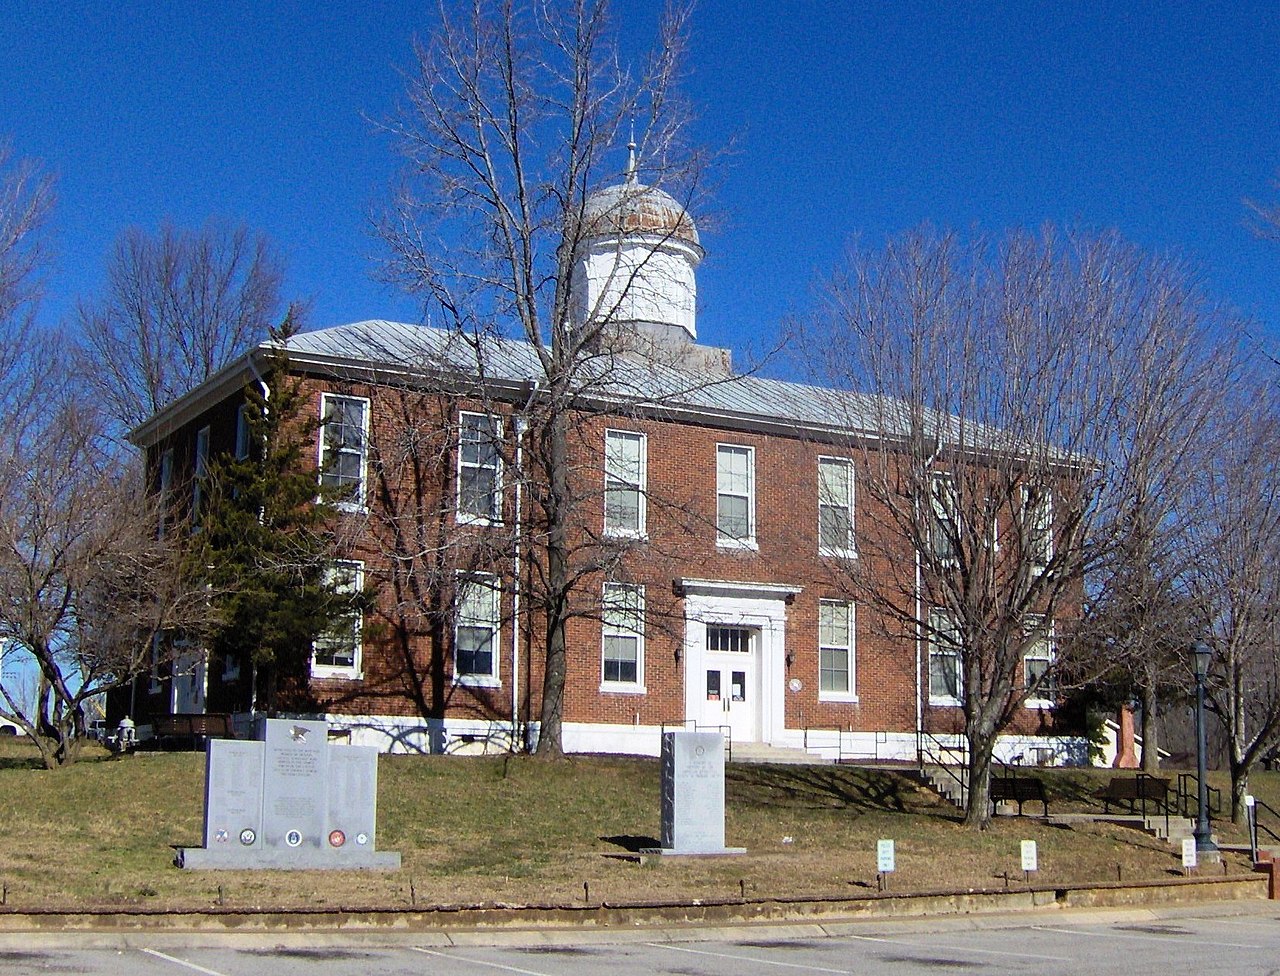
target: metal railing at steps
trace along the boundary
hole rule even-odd
[[[1265,810],[1280,828],[1280,811],[1254,796],[1254,823],[1257,831],[1263,831],[1275,841],[1280,843],[1280,834],[1262,821],[1259,815],[1260,811]]]
[[[1180,814],[1184,817],[1195,819],[1198,815],[1199,798],[1198,789],[1198,778],[1195,773],[1185,772],[1178,775],[1176,800]],[[1208,800],[1208,811],[1211,816],[1222,816],[1222,801],[1221,790],[1208,784],[1207,788]],[[1192,813],[1193,807],[1196,812]]]
[[[846,746],[846,736],[854,736],[854,730],[833,725],[831,726],[806,726],[802,728],[802,746],[805,751],[810,751],[837,764],[854,763],[861,761],[879,762],[883,758],[879,746],[888,744],[888,732],[874,732],[874,748],[870,752]],[[828,752],[834,752],[834,756],[829,756]]]
[[[728,725],[713,725],[699,723],[695,718],[669,722],[663,721],[660,726],[660,732],[664,733],[669,730],[678,730],[700,732],[718,732],[723,736],[725,744],[725,762],[732,762],[733,751],[732,728]]]
[[[917,758],[921,776],[925,775],[926,766],[935,769],[959,786],[962,807],[967,799],[969,790],[968,776],[969,766],[968,742],[963,735],[954,733],[940,734],[917,730]]]

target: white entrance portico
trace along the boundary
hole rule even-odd
[[[773,743],[785,730],[786,607],[802,587],[776,584],[680,578],[675,581],[677,590],[684,598],[685,634],[683,648],[685,700],[685,720],[701,728],[723,727],[734,742]]]

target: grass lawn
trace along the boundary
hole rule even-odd
[[[896,840],[895,891],[1002,886],[1004,872],[1020,880],[1019,841],[1038,841],[1039,883],[1155,879],[1180,873],[1180,857],[1164,843],[1129,828],[1101,825],[1059,829],[1034,818],[1001,817],[984,833],[962,827],[957,812],[898,772],[830,766],[729,765],[726,776],[726,843],[748,849],[746,856],[639,863],[625,857],[629,848],[655,845],[659,827],[659,766],[655,759],[580,757],[554,764],[526,757],[492,758],[382,756],[379,768],[379,848],[403,853],[401,872],[185,872],[172,867],[173,847],[202,844],[203,753],[150,753],[115,759],[94,752],[68,770],[39,770],[29,744],[0,742],[0,875],[9,909],[90,907],[205,908],[211,906],[344,908],[483,903],[581,904],[588,883],[592,903],[735,897],[846,896],[875,889],[877,838]],[[1104,783],[1110,771],[1043,771],[1055,813],[1098,808],[1087,794]],[[1280,773],[1256,776],[1254,793],[1280,809]],[[1225,840],[1240,840],[1244,833],[1216,823]],[[1232,856],[1226,865],[1231,872],[1248,871],[1245,860]]]

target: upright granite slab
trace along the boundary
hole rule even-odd
[[[745,853],[744,848],[725,848],[724,840],[724,739],[722,734],[677,731],[663,733],[661,761],[661,853],[665,855],[720,855]]]
[[[329,745],[325,721],[266,720],[261,741],[210,740],[207,745],[204,848],[179,848],[177,864],[187,869],[399,869],[400,854],[376,851],[377,749],[366,747]]]

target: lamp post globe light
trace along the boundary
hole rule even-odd
[[[1198,813],[1194,833],[1197,855],[1217,856],[1219,850],[1212,840],[1208,809],[1207,762],[1207,741],[1205,719],[1205,685],[1212,654],[1210,647],[1202,641],[1198,641],[1192,647],[1196,685],[1196,708]]]

